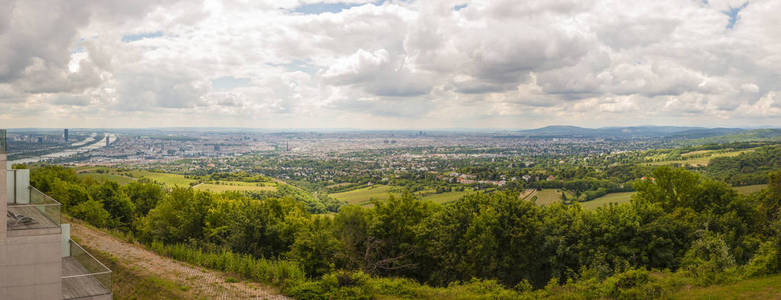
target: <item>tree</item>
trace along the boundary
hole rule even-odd
[[[135,211],[137,217],[144,217],[151,209],[155,207],[160,200],[164,197],[164,191],[159,185],[149,182],[143,182],[135,181],[137,182],[132,182],[122,187],[122,191],[127,195],[135,206],[136,210]]]
[[[72,215],[77,218],[85,221],[94,226],[99,227],[103,227],[107,226],[110,220],[110,215],[103,207],[102,203],[91,199],[74,206],[71,210]]]
[[[156,240],[168,243],[185,242],[191,240],[199,240],[203,238],[204,219],[208,210],[212,203],[212,199],[211,194],[177,187],[167,194],[141,221],[141,229],[142,237],[148,240]]]
[[[332,231],[332,223],[330,218],[322,216],[314,216],[311,221],[301,230],[295,234],[295,242],[291,245],[291,249],[287,256],[299,262],[307,274],[314,277],[318,277],[333,270],[335,265],[335,257],[339,244]]]
[[[372,210],[355,205],[349,205],[340,207],[338,214],[334,218],[333,230],[335,235],[339,242],[339,252],[336,257],[338,265],[350,269],[362,269],[365,264],[365,256],[366,245],[369,239],[369,228],[373,221]]]
[[[429,206],[425,203],[418,200],[409,192],[405,191],[399,198],[391,194],[387,200],[374,202],[374,219],[369,228],[369,237],[364,245],[366,249],[364,257],[364,271],[370,274],[398,275],[414,276],[414,270],[416,266],[415,259],[418,254],[416,228],[429,213]]]
[[[92,198],[103,203],[104,208],[110,213],[112,220],[109,225],[115,228],[128,228],[134,219],[134,213],[135,207],[128,196],[122,191],[117,183],[112,181],[104,181],[102,184],[90,186],[89,193]]]

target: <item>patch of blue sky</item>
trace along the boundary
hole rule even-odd
[[[338,13],[350,8],[362,5],[363,4],[349,3],[313,3],[311,4],[307,4],[296,7],[293,11],[297,13],[306,14]]]
[[[157,32],[151,32],[135,34],[129,34],[123,35],[121,41],[127,43],[140,40],[147,39],[162,37],[164,32],[160,31],[155,31]]]
[[[721,12],[723,13],[729,17],[729,21],[726,28],[728,29],[732,29],[740,18],[739,14],[741,10],[742,10],[748,6],[749,2],[747,1],[742,4],[742,5],[735,7],[730,6],[727,10]]]
[[[378,6],[382,5],[388,0],[378,0],[373,2],[355,3],[340,2],[330,3],[322,2],[306,4],[296,7],[293,11],[294,13],[307,14],[312,14],[316,15],[324,13],[338,13],[344,10],[368,4],[372,4]],[[403,2],[403,0],[399,0]]]
[[[464,4],[456,5],[455,5],[453,9],[456,11],[458,11],[467,7],[469,5],[465,3]]]

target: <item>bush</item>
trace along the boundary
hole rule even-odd
[[[696,285],[705,286],[728,281],[734,278],[735,272],[735,259],[731,254],[728,246],[722,237],[708,232],[701,238],[695,241],[684,256],[682,263],[682,268],[685,273],[691,277]]]
[[[764,242],[760,247],[758,251],[747,264],[744,269],[744,276],[749,277],[773,274],[780,270],[779,261],[781,261],[781,257],[779,257],[779,250],[773,242]]]
[[[174,259],[187,262],[199,266],[237,274],[250,279],[264,283],[277,285],[283,287],[300,282],[304,281],[306,277],[304,272],[298,264],[294,262],[285,260],[270,260],[259,258],[255,258],[249,255],[236,254],[226,250],[216,253],[203,251],[185,244],[181,244],[167,245],[160,242],[154,242],[150,245],[150,249],[162,255],[170,257]]]
[[[606,279],[603,284],[603,296],[611,297],[619,299],[654,299],[661,297],[662,288],[659,284],[651,283],[648,272],[644,270],[631,269],[617,274]]]
[[[94,226],[99,227],[104,227],[108,224],[110,217],[110,213],[103,208],[103,204],[95,200],[90,199],[75,206],[70,209],[71,214],[75,217],[83,220]]]

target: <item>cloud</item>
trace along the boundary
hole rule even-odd
[[[79,126],[112,126],[114,120],[125,120],[122,126],[186,125],[198,120],[200,125],[266,127],[530,127],[561,122],[589,126],[633,124],[672,124],[733,126],[779,124],[777,92],[781,90],[781,22],[777,15],[781,2],[732,0],[688,1],[668,0],[637,2],[610,0],[380,1],[358,0],[205,1],[201,2],[152,0],[126,1],[74,1],[8,0],[0,11],[0,100],[6,109],[1,118],[4,124],[34,126],[45,119],[56,125],[80,121]]]
[[[51,103],[57,105],[80,106],[86,106],[90,103],[90,99],[82,95],[74,95],[62,94],[54,97]]]
[[[156,65],[152,66],[143,66],[120,71],[115,77],[119,84],[117,89],[118,95],[117,107],[121,109],[134,110],[156,110],[162,108],[192,108],[200,104],[208,89],[208,84],[197,77],[195,71],[184,68],[175,69],[170,66]]]
[[[338,60],[322,74],[326,81],[338,85],[355,85],[360,86],[366,91],[377,96],[400,97],[419,96],[427,93],[431,88],[428,78],[408,68],[405,64],[405,57],[401,56],[391,57],[387,50],[381,49],[371,53],[360,49],[351,55]]]

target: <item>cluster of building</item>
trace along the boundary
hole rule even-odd
[[[437,175],[437,178],[444,181],[452,182],[454,181],[460,184],[468,185],[475,184],[486,184],[498,186],[504,186],[507,182],[503,174],[501,180],[477,180],[477,175],[467,174],[463,174],[455,172],[450,173]],[[511,178],[511,180],[515,180],[517,178]]]

